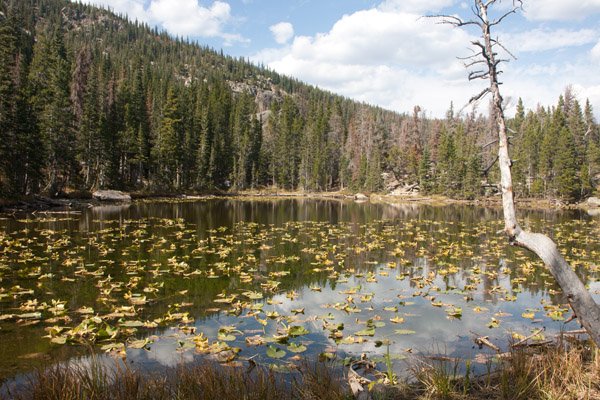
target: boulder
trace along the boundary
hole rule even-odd
[[[600,217],[600,208],[591,208],[593,209],[588,209],[587,212],[588,215],[594,217]]]
[[[600,198],[596,197],[591,197],[587,199],[587,205],[591,207],[600,207]]]
[[[115,202],[131,202],[131,196],[127,193],[115,190],[99,190],[92,193],[93,198],[100,201]]]
[[[598,173],[592,178],[592,182],[595,189],[596,193],[600,193],[600,173]]]
[[[369,197],[362,193],[357,193],[354,195],[354,199],[358,201],[365,201],[369,200]]]
[[[418,184],[414,184],[410,185],[403,185],[398,187],[394,190],[390,192],[390,196],[395,196],[404,197],[415,196],[419,195],[420,192]]]
[[[393,191],[400,186],[401,186],[401,182],[398,181],[393,173],[385,172],[381,174],[381,175],[384,187],[386,192],[391,192]]]

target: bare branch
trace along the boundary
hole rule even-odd
[[[468,103],[468,104],[472,104],[472,103],[480,100],[485,97],[489,92],[490,94],[490,89],[488,88],[486,88],[478,94],[472,97],[471,98]]]
[[[489,59],[485,45],[478,41],[472,41],[471,43],[475,46],[479,47],[481,50],[480,54],[487,60],[488,59]]]
[[[497,162],[499,159],[499,157],[497,155],[496,157],[489,166],[485,168],[483,172],[484,176],[486,176],[488,175],[490,171]]]
[[[499,139],[497,138],[492,141],[482,146],[482,149],[487,149],[485,148],[489,147],[494,144],[498,143]]]
[[[485,20],[482,17],[480,11],[479,13],[479,9],[474,6],[472,6],[471,9],[473,13],[481,22],[481,24],[485,24]]]
[[[475,49],[469,48],[468,48],[473,54],[469,56],[459,57],[456,58],[460,60],[465,60],[474,59],[481,56],[481,53],[474,50]]]
[[[485,71],[480,70],[476,71],[469,72],[468,77],[469,80],[484,79],[490,78],[489,77],[489,71]]]
[[[489,24],[490,27],[500,24],[504,19],[510,15],[515,13],[520,9],[522,8],[522,4],[519,0],[520,5],[518,6],[514,6],[513,9],[505,13],[505,14],[491,22]]]
[[[490,39],[492,43],[499,46],[515,60],[517,60],[517,57],[509,50],[499,41],[496,39]]]
[[[465,68],[470,68],[478,64],[487,64],[487,61],[480,59],[479,60],[475,60],[469,63],[464,63]]]
[[[434,15],[429,15],[425,17],[428,18],[438,19],[438,24],[447,24],[452,25],[456,27],[461,27],[471,25],[475,25],[481,27],[480,23],[476,21],[470,20],[465,21],[455,16],[451,15],[439,14]]]

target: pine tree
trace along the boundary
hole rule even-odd
[[[34,49],[34,56],[30,73],[32,85],[34,110],[38,116],[38,125],[43,141],[47,157],[46,170],[46,189],[50,195],[57,195],[67,186],[72,178],[76,178],[78,167],[75,160],[75,153],[74,149],[75,141],[72,110],[70,102],[70,65],[63,40],[63,34],[61,26],[55,26],[47,29]]]
[[[209,174],[212,179],[211,184],[220,189],[228,189],[231,185],[230,181],[233,170],[233,143],[231,135],[231,127],[232,95],[230,90],[224,86],[223,82],[216,82],[209,95],[209,100],[210,126],[212,138],[212,145],[209,164]]]
[[[83,168],[84,187],[89,189],[97,187],[99,183],[99,175],[100,163],[99,154],[101,150],[102,106],[102,99],[100,95],[99,84],[99,74],[97,70],[92,70],[86,82],[86,87],[82,96],[81,115],[78,125],[78,153],[80,162]]]
[[[15,142],[16,138],[15,113],[15,87],[13,79],[16,66],[15,60],[17,51],[16,44],[17,39],[14,25],[11,22],[7,17],[0,20],[0,193],[10,191],[13,187],[13,183],[10,178],[13,164],[16,160],[12,159],[10,144]],[[0,10],[5,12],[4,8]]]
[[[131,87],[127,87],[124,102],[124,128],[122,140],[122,144],[125,155],[128,172],[128,176],[126,180],[129,186],[140,186],[143,182],[147,180],[150,168],[150,151],[151,147],[150,138],[150,130],[146,105],[146,90],[143,75],[144,75],[142,66],[135,66],[133,73],[133,82]]]
[[[295,189],[298,184],[298,180],[300,156],[300,141],[303,130],[303,123],[300,117],[298,108],[291,97],[285,96],[281,109],[276,117],[278,121],[273,125],[274,129],[273,168],[276,182],[278,186],[287,189]]]
[[[513,162],[512,170],[513,182],[513,188],[516,195],[522,195],[527,193],[528,189],[527,179],[528,169],[527,154],[531,152],[531,149],[527,148],[525,144],[525,134],[524,130],[525,116],[525,109],[521,98],[519,98],[516,109],[515,117],[509,122],[509,126],[514,133],[514,138],[511,142],[512,146]]]
[[[596,186],[596,195],[600,195],[600,133],[594,118],[592,107],[588,99],[586,102],[584,109],[584,118],[586,126],[586,132],[585,136],[587,141],[586,158],[588,163],[587,167],[588,170],[586,176],[589,180],[589,186],[584,186],[583,175],[582,178],[582,188],[586,191],[585,196],[589,190],[589,194],[594,194],[594,183]]]
[[[367,161],[367,168],[366,177],[364,185],[364,189],[370,192],[376,192],[382,189],[382,179],[381,175],[382,171],[381,166],[381,153],[378,149],[374,148],[371,153],[369,158]]]
[[[183,134],[179,106],[179,100],[175,91],[171,89],[167,96],[167,100],[164,106],[160,123],[157,140],[154,150],[154,155],[158,165],[157,178],[158,185],[163,188],[175,188],[179,189],[181,187],[182,165],[181,154]]]
[[[250,152],[248,158],[248,168],[251,174],[250,179],[252,189],[253,188],[267,184],[266,173],[266,168],[263,167],[263,161],[261,155],[261,150],[263,141],[262,126],[262,121],[253,114],[251,122],[251,139]]]
[[[419,180],[419,186],[421,193],[426,194],[430,193],[433,189],[433,183],[431,171],[431,159],[429,149],[428,147],[425,147],[420,161],[418,174]]]
[[[253,109],[254,107],[253,100],[248,93],[243,93],[237,100],[235,106],[233,128],[233,135],[235,139],[235,147],[234,152],[236,156],[234,160],[234,170],[233,185],[238,189],[244,189],[251,185],[252,177],[252,172],[255,154],[254,155],[255,147],[253,126],[251,122],[253,115]]]
[[[477,198],[481,195],[481,170],[482,172],[481,158],[477,152],[473,152],[466,160],[465,171],[465,176],[463,182],[463,191],[462,196],[466,199],[473,200]]]
[[[556,185],[558,195],[565,200],[572,201],[578,199],[580,192],[580,187],[578,174],[579,170],[577,165],[576,146],[573,136],[567,127],[563,127],[559,133],[557,147],[559,150],[556,154]]]
[[[210,162],[213,145],[213,136],[211,128],[208,101],[208,87],[202,84],[196,103],[195,118],[197,122],[197,129],[199,133],[197,154],[196,157],[196,170],[197,172],[196,187],[205,189],[211,187],[212,183],[212,179],[210,166]]]
[[[444,129],[442,132],[438,149],[438,157],[436,182],[437,188],[437,192],[450,196],[452,196],[455,192],[456,156],[457,158],[455,144],[452,134],[450,134]]]

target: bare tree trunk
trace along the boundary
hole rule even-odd
[[[523,231],[517,221],[512,182],[511,165],[508,149],[508,143],[505,120],[497,73],[497,63],[490,31],[490,23],[487,13],[487,7],[495,2],[476,0],[479,8],[482,22],[482,31],[489,72],[490,90],[493,98],[492,102],[498,130],[499,140],[499,165],[501,173],[502,200],[505,225],[504,229],[509,238],[511,244],[528,249],[540,257],[545,263],[565,294],[580,322],[597,345],[600,345],[600,308],[594,301],[582,282],[558,250],[556,244],[549,238],[542,234]]]
[[[524,231],[518,224],[514,199],[511,170],[512,163],[509,155],[507,131],[503,107],[503,101],[499,87],[500,83],[498,79],[498,65],[502,62],[507,60],[498,59],[496,50],[499,46],[508,52],[499,42],[491,37],[490,29],[508,16],[521,8],[521,0],[513,0],[513,9],[494,20],[490,20],[488,14],[488,8],[498,2],[498,0],[474,0],[476,20],[464,21],[455,16],[440,15],[434,17],[441,18],[441,22],[457,26],[475,25],[481,28],[483,43],[479,41],[471,42],[479,50],[475,56],[467,58],[470,62],[465,64],[468,68],[481,64],[485,64],[485,69],[469,72],[469,79],[489,79],[489,87],[475,97],[471,101],[479,100],[488,94],[492,95],[493,116],[497,125],[499,142],[498,159],[501,175],[502,202],[505,226],[504,231],[508,237],[511,244],[530,250],[540,257],[546,265],[566,296],[573,310],[580,322],[596,345],[600,347],[600,307],[595,302],[583,283],[559,251],[556,244],[548,237],[542,234]]]

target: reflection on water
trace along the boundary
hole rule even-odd
[[[153,368],[194,360],[197,337],[202,333],[210,344],[221,342],[242,349],[237,357],[253,357],[263,363],[290,361],[295,354],[289,343],[308,348],[302,355],[315,356],[323,352],[354,355],[365,353],[373,357],[385,353],[387,341],[392,354],[441,353],[451,357],[472,358],[489,350],[473,347],[473,335],[487,336],[504,350],[512,334],[525,336],[542,326],[548,338],[562,329],[577,329],[576,323],[563,324],[568,314],[561,294],[541,264],[521,250],[509,248],[497,231],[502,228],[500,210],[462,206],[438,207],[414,205],[393,205],[305,199],[252,201],[222,199],[191,202],[152,202],[91,208],[80,215],[56,214],[22,216],[0,220],[0,349],[0,377],[9,377],[45,362],[65,360],[86,351],[83,347],[57,343],[66,341],[127,344],[127,361]],[[598,278],[600,254],[600,222],[580,212],[529,212],[522,218],[526,227],[543,231],[557,239],[598,300]],[[308,333],[280,340],[291,327],[304,327]],[[287,353],[277,361],[266,354],[269,345]],[[146,349],[134,349],[133,339],[148,338]],[[257,346],[248,346],[248,337],[267,341]]]

